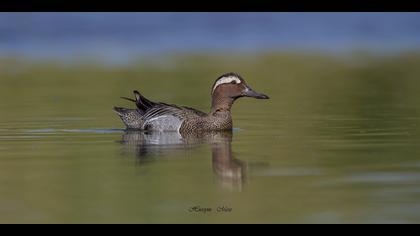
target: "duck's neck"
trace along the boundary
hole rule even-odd
[[[212,99],[212,105],[210,113],[213,114],[215,114],[221,112],[230,112],[230,110],[235,100],[236,99],[230,98],[232,97],[223,96],[216,94],[215,94]]]

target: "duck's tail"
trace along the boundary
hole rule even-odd
[[[123,99],[136,103],[137,108],[139,109],[142,114],[144,114],[147,110],[156,105],[156,103],[149,100],[143,96],[136,90],[132,92],[135,94],[135,99],[124,97],[120,97]]]
[[[135,96],[135,98],[134,99],[125,97],[121,97],[121,98],[135,103],[137,107],[137,109],[131,109],[120,107],[114,107],[113,109],[119,116],[126,126],[130,129],[141,129],[143,124],[142,117],[146,112],[148,110],[157,104],[157,103],[153,102],[149,100],[143,96],[136,90],[134,91],[133,92]]]
[[[143,123],[141,117],[142,119],[142,116],[137,109],[131,109],[119,107],[114,107],[113,109],[118,115],[121,119],[128,129],[141,129]]]

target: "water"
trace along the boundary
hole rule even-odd
[[[157,54],[162,55],[190,52],[250,52],[280,50],[344,52],[359,49],[384,52],[419,49],[420,25],[420,14],[416,13],[0,13],[0,55],[8,55],[48,59],[77,59],[81,56],[112,63],[125,63],[131,60],[149,58]]]
[[[419,146],[420,104],[418,93],[419,55],[397,55],[390,57],[370,57],[340,58],[316,55],[251,54],[246,57],[201,56],[165,58],[163,63],[118,67],[32,63],[6,60],[0,64],[0,223],[290,223],[420,223],[420,150]],[[130,96],[132,89],[138,89],[147,97],[153,100],[191,106],[208,112],[210,101],[210,87],[217,76],[231,70],[240,72],[252,88],[270,96],[269,101],[245,98],[239,100],[233,105],[234,132],[203,134],[193,137],[182,137],[175,133],[160,134],[124,131],[122,123],[111,110],[113,106],[133,106],[127,101],[121,100],[119,96]]]
[[[126,132],[120,129],[73,129],[51,128],[52,122],[48,120],[19,124],[2,122],[0,131],[1,177],[0,222],[28,222],[32,223],[61,222],[81,223],[85,222],[176,223],[194,222],[201,223],[257,222],[286,223],[306,222],[311,223],[340,222],[369,223],[398,222],[419,223],[420,167],[418,136],[411,128],[420,118],[408,119],[402,116],[391,117],[387,122],[399,124],[388,128],[374,124],[379,121],[327,115],[304,117],[287,116],[261,109],[260,113],[264,122],[255,125],[256,116],[249,114],[236,114],[243,129],[201,135],[202,137],[181,137],[175,133],[162,134],[138,132]],[[73,120],[63,119],[52,123],[58,127],[76,127],[81,125]],[[11,127],[27,125],[25,129]],[[213,209],[207,213],[202,209]]]

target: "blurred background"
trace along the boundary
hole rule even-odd
[[[420,95],[420,13],[0,13],[0,222],[133,223],[420,223]],[[231,70],[240,73],[251,87],[270,96],[271,100],[239,99],[232,109],[235,130],[231,136],[214,137],[192,147],[176,136],[163,137],[166,141],[175,139],[175,143],[159,145],[160,136],[152,137],[152,143],[146,142],[141,133],[126,133],[121,121],[112,111],[113,106],[134,107],[118,97],[129,96],[135,88],[151,100],[189,106],[205,111],[209,111],[211,85],[218,76]],[[226,206],[234,209],[229,213],[191,213],[188,209],[195,206],[212,207]]]
[[[247,53],[267,52],[283,50],[301,52],[315,51],[333,53],[347,53],[353,50],[367,50],[372,52],[385,53],[408,51],[419,48],[419,14],[415,13],[1,13],[0,18],[0,49],[3,56],[19,56],[32,58],[65,59],[73,59],[85,57],[106,62],[121,63],[135,59],[179,53],[236,53],[240,52]]]

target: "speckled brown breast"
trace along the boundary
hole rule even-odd
[[[227,112],[219,112],[215,114],[209,114],[205,116],[199,116],[192,118],[187,118],[182,124],[179,131],[181,133],[188,133],[193,131],[202,130],[231,130],[232,128],[232,118],[230,112],[226,111]]]

